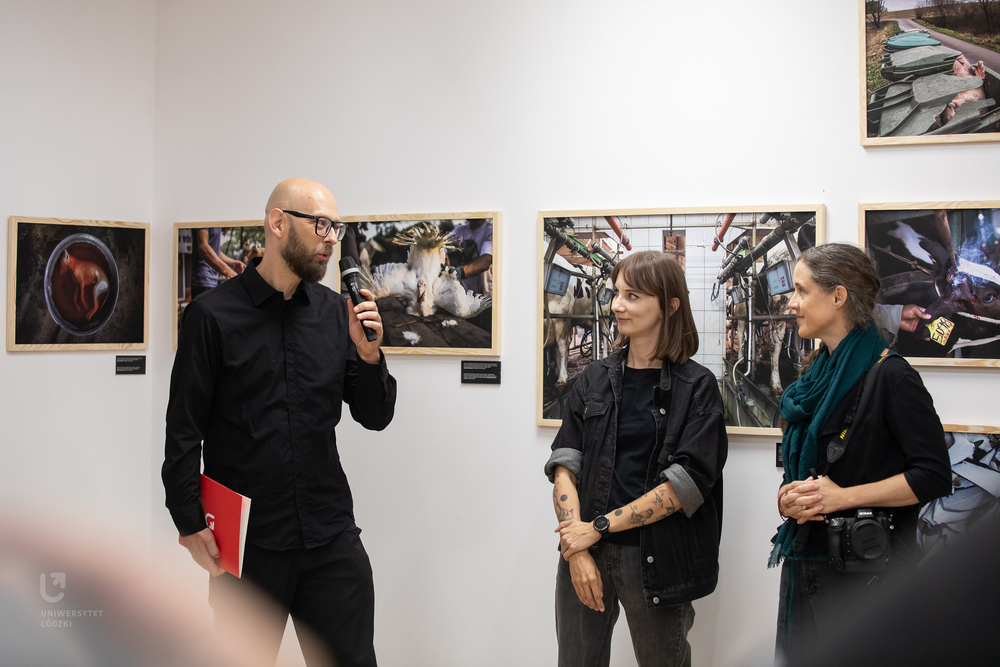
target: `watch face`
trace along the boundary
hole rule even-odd
[[[608,529],[610,525],[609,519],[606,516],[602,515],[596,518],[593,522],[594,528],[600,533],[605,533]]]

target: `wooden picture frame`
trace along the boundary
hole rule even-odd
[[[537,373],[536,421],[540,426],[560,426],[560,403],[581,369],[593,359],[608,356],[615,330],[610,311],[610,261],[635,251],[651,249],[674,254],[684,269],[701,346],[694,359],[711,370],[719,378],[727,414],[727,431],[735,434],[778,435],[777,402],[769,385],[760,387],[763,367],[751,354],[752,340],[775,336],[780,344],[795,331],[787,327],[788,314],[775,311],[783,297],[764,296],[764,256],[735,261],[721,282],[723,260],[741,251],[738,239],[744,237],[753,249],[763,249],[777,282],[784,270],[786,285],[790,285],[792,262],[782,264],[780,255],[790,253],[780,235],[768,236],[780,223],[789,227],[796,258],[803,248],[826,240],[824,205],[780,205],[671,208],[543,211],[538,214]],[[790,359],[779,360],[778,393],[796,377]],[[773,410],[758,411],[746,403],[746,391],[767,399]],[[631,240],[632,250],[626,249],[610,220]],[[793,349],[811,348],[813,341],[800,342]],[[719,234],[723,241],[715,251],[710,249]],[[756,314],[762,308],[770,309],[768,315]],[[603,304],[597,313],[594,299]]]
[[[877,27],[867,19],[865,0],[858,0],[859,38],[860,133],[862,146],[974,143],[1000,141],[1000,54],[940,33],[909,18],[882,19]],[[920,30],[906,37],[909,42],[884,43],[885,38],[901,30]],[[890,61],[883,64],[883,56]]]
[[[10,216],[8,224],[7,351],[123,350],[147,349],[148,343],[149,223]]]
[[[959,366],[1000,367],[1000,276],[996,269],[1000,254],[1000,237],[992,224],[1000,224],[1000,201],[952,201],[948,202],[859,203],[859,243],[875,260],[882,283],[878,303],[904,306],[904,312],[892,315],[901,330],[896,332],[892,347],[916,366]],[[933,316],[926,322],[917,323],[910,304],[926,309]],[[906,331],[907,327],[914,324],[915,331]]]
[[[949,540],[974,527],[979,520],[986,519],[1000,511],[1000,426],[943,424],[949,451],[954,488],[950,495],[928,503],[921,508],[917,528],[917,545],[928,555],[947,549]]]
[[[230,231],[222,233],[220,250],[228,257],[244,262],[245,257],[242,249],[239,250],[239,257],[234,256],[233,243],[241,245],[245,239],[249,245],[247,249],[254,257],[263,252],[264,238],[264,220],[239,220],[232,221],[188,222],[174,223],[173,243],[172,284],[175,303],[172,316],[172,346],[175,351],[178,345],[178,337],[184,309],[191,300],[191,283],[196,249],[194,239],[197,229],[244,230],[259,228],[258,233],[248,237],[236,236]],[[191,236],[182,242],[182,236]],[[332,264],[336,266],[336,261],[331,257]]]
[[[342,221],[357,225],[355,232],[363,285],[375,293],[384,326],[383,351],[388,354],[464,355],[498,356],[500,349],[501,238],[502,218],[500,211],[344,216]],[[455,275],[459,267],[471,267],[475,274],[467,277]],[[480,272],[481,265],[472,263],[483,260],[490,268]],[[491,253],[480,252],[489,242]],[[491,263],[483,258],[492,255]]]

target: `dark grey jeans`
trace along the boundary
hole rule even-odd
[[[594,557],[602,578],[605,612],[598,612],[588,608],[579,600],[572,583],[568,562],[560,557],[556,586],[556,621],[559,652],[558,667],[605,667],[609,665],[612,633],[622,606],[625,612],[637,661],[640,667],[689,667],[691,663],[691,649],[686,636],[693,625],[695,612],[690,603],[662,608],[647,608],[641,580],[640,547],[598,543]]]

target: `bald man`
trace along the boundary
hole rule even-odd
[[[355,525],[351,492],[338,454],[335,430],[346,402],[354,419],[367,429],[383,430],[393,417],[396,387],[381,352],[382,322],[370,291],[361,290],[366,301],[357,306],[319,283],[344,229],[333,195],[323,185],[303,179],[288,179],[274,189],[265,207],[265,256],[252,260],[241,275],[196,298],[186,309],[173,370],[166,419],[166,448],[162,472],[168,510],[193,559],[211,574],[209,596],[219,629],[229,630],[241,588],[252,582],[278,604],[267,617],[268,641],[275,661],[289,612],[293,618],[308,665],[318,665],[330,657],[341,667],[376,665],[373,643],[374,593],[370,564]],[[251,499],[241,580],[222,572],[218,564],[219,552],[200,503],[200,462],[204,458],[204,475]],[[302,641],[304,628],[320,640],[319,646]],[[367,341],[363,326],[377,332],[376,341]]]

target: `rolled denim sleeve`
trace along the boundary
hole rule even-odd
[[[660,475],[660,479],[671,483],[672,488],[681,503],[683,513],[689,518],[701,506],[720,478],[728,455],[728,444],[721,396],[717,383],[706,379],[696,390],[692,413],[681,432],[676,450],[668,457],[667,466]]]
[[[578,478],[582,469],[583,456],[582,452],[584,404],[578,392],[580,383],[579,381],[569,393],[563,405],[561,426],[551,446],[552,452],[543,469],[550,482],[554,482],[555,467],[561,465]]]
[[[669,482],[674,493],[680,502],[682,511],[686,516],[691,517],[696,510],[704,503],[704,497],[697,485],[684,467],[675,463],[660,473],[660,482]]]
[[[561,465],[571,472],[574,476],[579,477],[582,467],[582,453],[578,450],[570,448],[560,448],[554,450],[545,465],[545,473],[550,482],[554,482],[555,467]]]

